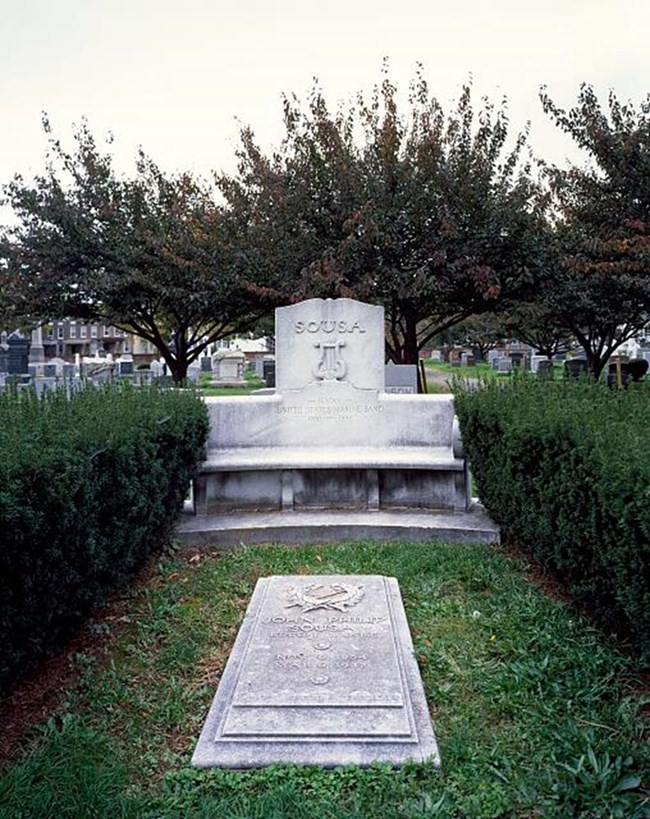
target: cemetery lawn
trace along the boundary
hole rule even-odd
[[[520,557],[483,545],[381,544],[368,543],[333,546],[245,548],[235,552],[185,550],[162,559],[139,584],[106,608],[62,662],[65,682],[49,680],[56,694],[43,723],[30,727],[0,771],[0,817],[12,817],[129,817],[151,819],[199,817],[279,819],[424,819],[430,817],[592,817],[647,817],[650,750],[647,743],[647,685],[639,665],[585,621]],[[395,771],[386,765],[328,770],[281,765],[255,771],[193,770],[188,763],[257,577],[293,573],[378,573],[398,577],[440,746],[443,770],[413,763]]]
[[[247,371],[244,376],[246,381],[246,385],[238,386],[212,386],[212,374],[201,373],[199,380],[199,388],[204,396],[227,396],[250,395],[254,390],[262,388],[266,386],[265,382]]]
[[[487,362],[479,361],[473,366],[453,366],[446,362],[425,360],[425,366],[427,373],[427,378],[432,373],[444,375],[451,380],[452,376],[458,376],[464,378],[497,378],[497,373]]]

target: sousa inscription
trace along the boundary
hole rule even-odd
[[[316,333],[320,332],[327,333],[365,333],[366,331],[358,321],[322,319],[309,321],[298,320],[293,323],[296,334],[309,333]]]

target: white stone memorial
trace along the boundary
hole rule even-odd
[[[454,452],[454,409],[451,395],[414,396],[384,393],[384,308],[347,299],[329,300],[314,299],[276,310],[276,387],[274,395],[247,396],[244,400],[217,397],[206,400],[212,417],[207,456],[197,488],[197,509],[205,513],[248,509],[353,508],[376,509],[389,507],[465,509],[467,505],[465,463],[457,446]]]
[[[213,354],[212,361],[213,381],[215,384],[236,385],[245,384],[244,372],[245,368],[245,354],[239,350],[222,349]]]
[[[321,532],[324,540],[345,537],[437,537],[448,540],[498,540],[498,529],[476,510],[469,522],[469,474],[462,448],[452,395],[389,394],[385,391],[384,308],[349,299],[313,299],[276,310],[276,387],[261,394],[206,398],[211,422],[206,454],[194,486],[196,520],[184,520],[178,534],[185,543],[228,543],[311,540]],[[398,512],[420,513],[415,520],[398,519]],[[434,516],[426,512],[447,513],[445,520]]]
[[[258,582],[191,761],[197,767],[251,768],[278,763],[312,764],[330,767],[353,764],[366,766],[377,760],[400,765],[409,760],[441,762],[397,581],[380,575],[302,575],[265,577]]]

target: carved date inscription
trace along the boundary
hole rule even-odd
[[[399,665],[390,615],[381,579],[365,576],[363,585],[348,577],[345,583],[325,576],[316,582],[313,577],[271,578],[267,595],[259,613],[234,692],[233,704],[240,706],[366,706],[401,707],[404,701]]]

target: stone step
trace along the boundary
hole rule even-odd
[[[500,529],[487,515],[480,503],[473,503],[467,512],[446,512],[403,510],[354,511],[346,510],[255,512],[235,513],[206,516],[183,514],[176,528],[175,536],[184,546],[214,546],[235,548],[239,546],[268,543],[299,544],[372,539],[383,541],[428,541],[470,543],[500,543]]]

